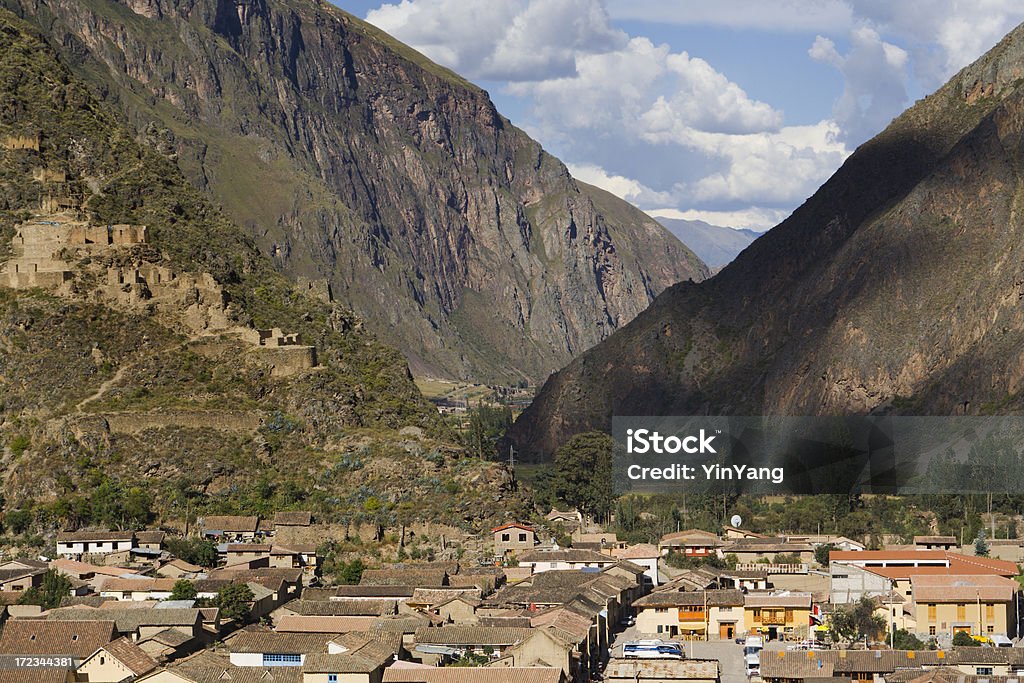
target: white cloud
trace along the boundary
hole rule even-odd
[[[824,32],[845,30],[852,22],[852,12],[848,3],[841,0],[778,0],[771,2],[760,0],[731,0],[727,2],[710,2],[702,0],[608,0],[609,12],[613,18],[621,20],[637,20],[669,24],[718,26],[737,29],[753,29],[762,31],[797,32]]]
[[[638,181],[621,175],[612,175],[599,166],[592,164],[570,164],[566,165],[574,178],[603,189],[625,200],[640,206],[656,205],[669,203],[675,201],[671,192],[659,192],[647,187]]]
[[[770,229],[785,219],[791,213],[787,210],[756,207],[751,207],[744,209],[728,211],[696,210],[692,209],[683,211],[671,208],[646,210],[647,214],[655,218],[665,218],[689,220],[700,220],[713,225],[735,228],[744,228],[760,232]]]
[[[385,4],[367,14],[368,21],[421,51],[432,59],[470,78],[511,81],[544,79],[574,74],[578,55],[605,52],[625,44],[627,37],[625,33],[611,27],[603,6],[594,0],[510,0],[499,2],[491,0],[402,0],[396,4]]]
[[[875,29],[862,24],[850,32],[850,48],[846,55],[840,55],[833,40],[818,35],[807,53],[811,58],[835,67],[843,74],[845,82],[843,93],[834,106],[833,115],[840,128],[842,137],[856,146],[879,132],[907,106],[908,53],[900,47],[884,41]]]

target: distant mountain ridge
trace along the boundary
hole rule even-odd
[[[172,151],[185,174],[248,231],[260,249],[286,276],[328,279],[337,298],[361,315],[372,332],[401,349],[418,372],[493,382],[539,380],[634,317],[666,286],[708,276],[706,266],[650,217],[613,196],[572,179],[565,166],[498,113],[486,93],[370,25],[326,3],[302,0],[2,0],[1,4],[38,26],[78,76],[86,80],[151,144]]]
[[[712,269],[718,269],[730,263],[741,252],[762,234],[748,229],[742,229],[713,225],[703,221],[658,217],[657,221],[665,227]]]
[[[1024,215],[1020,210],[1024,178],[1024,27],[1018,27],[983,57],[961,71],[935,93],[916,103],[847,159],[842,168],[786,220],[753,243],[714,278],[698,284],[682,283],[667,290],[637,319],[551,377],[509,434],[525,457],[545,458],[575,432],[609,428],[612,415],[797,415],[895,413],[932,415],[1021,413],[1024,407]]]

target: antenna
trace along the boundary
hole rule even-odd
[[[508,465],[510,469],[514,469],[515,461],[515,452],[513,447],[510,443],[509,448],[509,454]]]
[[[741,527],[742,521],[741,516],[737,514],[732,516],[730,520],[730,526],[737,528]]]

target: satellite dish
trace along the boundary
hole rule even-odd
[[[730,520],[731,526],[739,528],[742,524],[742,520],[741,516],[737,515],[733,515]]]

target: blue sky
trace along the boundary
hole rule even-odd
[[[908,3],[885,0],[482,0],[410,0],[335,2],[342,8],[369,21],[488,90],[499,110],[567,164],[576,177],[607,189],[656,216],[698,218],[721,225],[767,229],[785,217],[831,175],[855,147],[881,130],[893,117],[992,46],[1024,18],[1022,3],[1003,0],[917,0]]]

